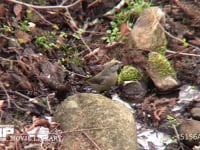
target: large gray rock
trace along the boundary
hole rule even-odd
[[[164,13],[160,8],[156,7],[151,7],[149,8],[144,10],[143,12],[136,22],[130,34],[129,41],[129,46],[132,48],[145,49],[149,50],[156,51],[166,46],[166,39],[165,34],[161,27],[165,22],[165,17]]]
[[[132,112],[126,107],[122,104],[116,101],[112,101],[112,100],[99,94],[82,93],[71,96],[66,99],[58,106],[54,115],[54,120],[60,123],[61,128],[65,131],[73,131],[65,134],[62,144],[62,149],[69,150],[94,150],[98,147],[103,150],[137,150],[137,141],[136,137],[137,135],[135,127],[135,123]]]

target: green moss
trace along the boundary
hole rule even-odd
[[[164,46],[160,47],[157,51],[158,53],[164,56],[165,56],[166,50],[166,46]]]
[[[151,68],[153,72],[157,72],[154,74],[158,74],[160,77],[164,77],[169,75],[176,78],[176,73],[174,69],[171,65],[169,61],[167,60],[165,56],[163,56],[160,54],[156,52],[153,52],[149,53],[149,58],[150,68]]]
[[[119,25],[127,21],[131,21],[131,17],[135,16],[137,18],[140,16],[144,9],[149,8],[151,6],[151,2],[146,2],[143,0],[136,0],[134,1],[130,0],[126,0],[127,7],[125,8],[119,9],[121,10],[117,12],[114,17],[115,17],[115,19]]]
[[[126,65],[128,66],[124,66],[120,73],[118,77],[118,83],[121,84],[125,81],[138,81],[142,79],[143,77],[143,76],[140,70],[139,70],[132,66]]]

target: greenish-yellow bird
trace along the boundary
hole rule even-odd
[[[98,92],[109,90],[112,86],[116,84],[118,76],[118,73],[117,72],[122,65],[123,64],[119,61],[115,59],[111,60],[110,62],[106,63],[104,69],[93,77],[92,77],[86,81],[91,87],[97,91],[100,91]]]

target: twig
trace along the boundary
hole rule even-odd
[[[32,144],[26,145],[24,147],[25,150],[32,149],[40,149],[41,145],[40,143],[38,144],[39,143],[34,144],[36,143]]]
[[[8,91],[11,93],[17,94],[17,95],[22,97],[28,100],[33,99],[17,91]]]
[[[74,129],[67,131],[62,132],[62,134],[64,134],[76,132],[81,132],[88,131],[97,130],[110,129],[114,129],[109,127],[105,127],[103,128],[92,128],[78,129]]]
[[[160,28],[164,31],[162,32],[164,32],[170,37],[182,43],[184,43],[182,39],[181,41],[181,39],[176,37],[170,33],[165,30],[163,26],[159,23]],[[186,53],[178,52],[174,52],[172,51],[168,50],[165,52],[171,53],[176,55],[179,54],[185,56],[189,56],[200,57],[200,55]],[[193,47],[195,49],[200,50],[200,48],[189,43],[189,46]]]
[[[61,5],[53,6],[44,6],[34,5],[19,1],[15,0],[8,0],[6,1],[12,2],[18,4],[20,4],[24,6],[33,8],[38,9],[67,9],[73,7],[79,3],[82,1],[80,0],[78,0],[75,2],[66,6],[65,5],[64,7],[62,2]]]
[[[13,93],[26,99],[30,101],[28,102],[38,103],[34,101],[37,101],[36,98],[32,98],[25,95],[17,91],[9,91],[9,93]]]
[[[172,123],[172,127],[175,133],[177,139],[177,143],[178,143],[181,149],[182,150],[184,150],[183,146],[181,144],[179,134],[177,130],[175,125],[173,124]]]
[[[27,112],[28,110],[21,107],[16,104],[14,100],[13,103],[16,107],[17,108],[22,111]]]
[[[53,112],[52,108],[50,104],[50,97],[55,96],[55,93],[50,93],[52,94],[48,94],[47,99],[47,105],[49,109],[49,111],[52,115],[53,113]]]
[[[157,109],[153,112],[154,118],[158,121],[162,120],[161,119],[161,115],[166,112],[167,107],[166,109],[166,107],[162,107],[162,108]]]
[[[68,0],[66,0],[62,1],[63,2],[59,5],[64,5],[67,1]]]
[[[99,150],[101,150],[101,149],[94,140],[89,137],[85,132],[82,132],[83,135],[88,138],[91,143]]]
[[[187,53],[177,52],[169,50],[166,50],[167,53],[178,55],[186,56],[199,57],[200,57],[200,55]]]
[[[118,6],[116,6],[112,9],[104,14],[103,16],[105,17],[113,15],[113,17],[115,13],[123,7],[124,7],[125,3],[126,5],[126,0],[122,0],[116,5]]]
[[[11,108],[10,97],[7,91],[2,82],[0,82],[0,86],[5,93],[7,97],[8,107],[9,108]]]
[[[29,8],[32,10],[42,19],[47,23],[52,26],[56,25],[52,23],[46,19],[43,15],[33,8]]]
[[[70,71],[66,69],[65,71],[69,73],[73,74],[79,77],[85,78],[89,78],[88,77],[74,72]]]
[[[88,5],[88,8],[93,7],[99,4],[100,3],[102,3],[102,0],[96,0],[92,2]]]
[[[194,17],[199,15],[197,13],[197,15],[190,11],[190,9],[179,1],[180,0],[171,0],[181,9],[181,11],[182,9],[185,14],[193,19],[196,18]]]
[[[164,31],[162,32],[164,32],[170,37],[182,43],[184,43],[182,39],[176,37],[164,29],[164,27],[159,23],[160,28]],[[189,47],[190,46],[196,49],[200,50],[200,48],[197,47],[189,43]]]
[[[89,47],[83,38],[81,34],[77,32],[78,28],[76,24],[75,23],[75,22],[70,13],[67,7],[66,10],[68,16],[67,16],[69,20],[69,23],[68,24],[71,28],[74,33],[78,33],[78,35],[80,39],[85,46],[91,54],[92,51],[90,47]],[[95,55],[94,57],[98,60],[98,57]]]

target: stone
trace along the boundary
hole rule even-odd
[[[65,99],[57,108],[54,114],[54,120],[60,124],[61,129],[65,131],[66,133],[63,138],[62,145],[61,149],[68,150],[82,150],[97,149],[97,145],[100,149],[113,150],[137,150],[137,138],[136,127],[133,115],[131,111],[123,104],[119,102],[112,100],[106,97],[99,94],[83,93],[79,93],[81,94],[76,94]]]
[[[195,107],[193,108],[192,108],[190,112],[193,119],[198,120],[200,121],[200,107]]]
[[[124,100],[129,101],[127,102],[138,103],[142,103],[142,100],[143,102],[145,96],[146,96],[147,91],[147,87],[145,83],[144,82],[134,81],[127,81],[129,82],[124,82],[123,86],[122,84],[121,86],[121,90],[120,97]]]
[[[142,49],[146,50],[157,51],[162,48],[166,47],[166,39],[165,34],[161,26],[165,23],[165,15],[163,11],[158,7],[151,7],[144,10],[141,15],[137,20],[132,30],[131,31],[129,39],[129,47],[132,48]]]
[[[191,148],[195,146],[195,145],[199,145],[200,139],[200,121],[192,120],[187,120],[183,121],[179,126],[178,129],[180,141],[184,143],[186,145]]]
[[[147,72],[149,76],[152,80],[157,88],[161,91],[166,91],[174,88],[178,86],[179,84],[178,79],[177,81],[176,73],[174,69],[171,65],[169,61],[165,57],[160,54],[156,52],[150,52],[148,55],[148,63],[149,63],[147,68]]]
[[[143,74],[141,70],[134,67],[130,65],[125,65],[121,71],[120,72],[118,76],[118,83],[121,84],[125,82],[126,81],[139,81],[143,78]]]

